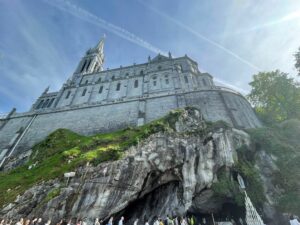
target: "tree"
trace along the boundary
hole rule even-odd
[[[288,77],[288,74],[276,70],[271,72],[261,72],[253,76],[253,81],[249,83],[252,89],[248,97],[250,101],[254,106],[257,113],[261,118],[261,119],[267,123],[280,122],[287,119],[296,118],[300,118],[300,88],[298,83],[294,81],[294,79]]]
[[[298,52],[296,52],[294,56],[295,56],[295,60],[296,62],[295,63],[295,67],[298,71],[298,75],[300,75],[300,48],[299,46]]]

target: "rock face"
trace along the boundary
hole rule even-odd
[[[231,128],[219,128],[209,132],[203,132],[208,130],[199,111],[192,109],[186,110],[175,124],[176,132],[154,134],[127,150],[124,157],[118,161],[102,163],[95,167],[90,165],[83,166],[77,169],[75,177],[70,179],[67,185],[65,180],[54,180],[35,186],[28,190],[14,202],[2,209],[1,214],[10,217],[15,217],[40,215],[46,218],[86,218],[92,220],[97,217],[105,219],[112,215],[119,216],[124,214],[128,222],[137,217],[143,220],[147,218],[151,220],[156,216],[177,215],[183,215],[189,212],[211,213],[220,210],[224,202],[220,202],[214,195],[211,187],[213,183],[217,181],[217,174],[220,169],[231,168],[237,159],[236,149],[245,144],[249,144],[249,137],[245,132]],[[48,202],[44,200],[52,190],[60,190]]]

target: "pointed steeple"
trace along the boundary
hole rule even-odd
[[[91,48],[87,51],[85,56],[82,59],[77,68],[75,72],[75,74],[82,74],[98,72],[103,70],[104,56],[104,48],[105,34],[100,40],[95,47]]]
[[[106,37],[105,33],[98,43],[95,48],[95,49],[99,50],[97,51],[103,53],[104,43]]]
[[[49,90],[50,86],[47,86],[43,93],[41,94],[47,94]]]

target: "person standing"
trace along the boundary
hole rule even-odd
[[[119,221],[118,224],[119,225],[123,225],[124,217],[122,216]]]
[[[291,214],[290,221],[290,225],[300,225],[299,221],[292,215]]]
[[[140,219],[135,219],[135,220],[133,224],[134,225],[138,225],[138,220]]]
[[[37,223],[36,221],[36,225],[42,225],[42,218],[38,218]]]
[[[24,225],[24,219],[22,218],[15,224],[18,225]]]
[[[154,225],[159,225],[159,221],[157,217],[156,218],[153,224]]]
[[[110,217],[110,218],[107,225],[113,225],[113,217]]]

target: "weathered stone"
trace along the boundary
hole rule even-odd
[[[76,172],[76,177],[72,178],[66,188],[62,188],[59,195],[43,205],[38,205],[54,187],[61,187],[58,180],[48,182],[34,187],[25,192],[19,199],[13,209],[7,207],[0,212],[10,217],[15,216],[26,216],[41,215],[45,218],[78,217],[92,220],[97,217],[104,218],[114,215],[126,214],[128,220],[136,217],[153,219],[155,215],[163,216],[169,215],[183,215],[188,211],[208,212],[217,211],[223,202],[216,202],[210,189],[212,185],[216,180],[216,172],[223,167],[233,167],[235,150],[245,143],[249,142],[247,134],[232,128],[220,129],[208,134],[204,132],[196,132],[200,130],[204,131],[205,127],[201,116],[194,110],[187,110],[176,124],[177,132],[169,133],[157,133],[140,142],[138,146],[131,147],[126,153],[123,159],[117,161],[103,163],[95,167],[91,166],[80,167]],[[134,207],[136,212],[131,212]],[[188,136],[185,131],[189,131]]]

